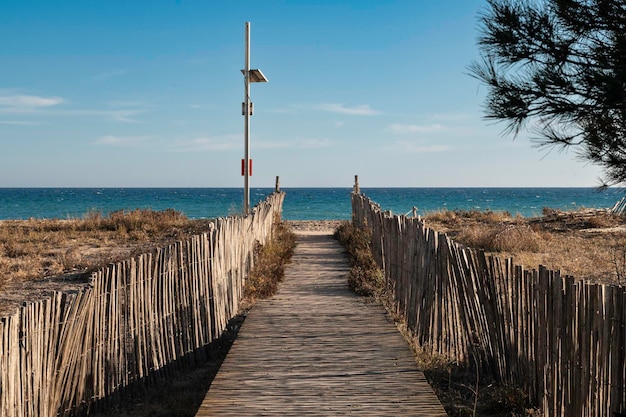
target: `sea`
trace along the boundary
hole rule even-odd
[[[104,215],[117,210],[149,209],[156,210],[174,209],[193,219],[208,219],[241,214],[243,203],[243,188],[0,188],[0,220],[15,219],[71,219],[80,218],[92,212],[98,212]],[[626,194],[626,188],[610,188],[601,192],[596,188],[361,188],[361,192],[380,205],[383,210],[389,210],[396,214],[409,214],[415,206],[419,215],[440,210],[477,210],[506,211],[526,217],[540,216],[544,207],[563,210],[573,210],[583,208],[610,208]],[[350,188],[284,188],[286,194],[283,209],[283,220],[347,220],[351,218]],[[250,188],[251,206],[262,200],[273,192],[273,188]]]

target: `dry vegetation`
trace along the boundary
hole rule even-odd
[[[508,212],[443,211],[427,214],[425,220],[428,227],[446,233],[457,242],[502,257],[513,257],[516,264],[535,269],[540,265],[575,277],[600,283],[626,284],[626,217],[613,215],[603,210],[585,210],[565,212],[544,208],[542,217],[534,218],[513,217]]]
[[[383,272],[377,266],[371,252],[371,234],[365,230],[357,227],[352,222],[343,222],[335,231],[333,237],[346,249],[351,268],[348,277],[348,285],[351,290],[360,295],[381,299],[385,291],[385,280]]]
[[[94,212],[86,214],[81,219],[65,220],[49,220],[33,219],[21,221],[13,220],[0,221],[0,316],[12,313],[21,302],[42,298],[54,290],[70,290],[84,286],[92,271],[103,265],[120,260],[151,249],[207,230],[209,220],[189,220],[179,212],[172,210],[158,211],[146,210],[115,211],[107,216]]]
[[[286,266],[290,261],[296,246],[296,236],[286,224],[277,217],[274,221],[273,238],[264,245],[259,245],[255,250],[255,264],[247,279],[244,290],[244,295],[246,303],[253,303],[257,299],[262,299],[271,297],[277,292],[279,284],[283,279]]]

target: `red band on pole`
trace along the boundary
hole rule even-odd
[[[252,159],[250,159],[249,162],[249,176],[252,176]]]
[[[245,159],[242,159],[241,162],[241,175],[244,176],[245,176]]]

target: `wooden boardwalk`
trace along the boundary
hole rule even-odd
[[[409,347],[381,306],[372,304],[348,291],[346,280],[348,265],[341,247],[327,234],[304,233],[299,235],[299,242],[292,262],[287,269],[285,279],[278,294],[271,299],[258,303],[249,314],[196,416],[265,416],[270,415],[293,416],[312,415],[325,416],[348,415],[375,416],[447,416],[416,364]]]

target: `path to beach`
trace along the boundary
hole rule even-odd
[[[251,310],[196,416],[257,416],[270,415],[293,416],[309,415],[426,416],[446,416],[442,406],[416,365],[409,347],[381,306],[373,304],[349,291],[345,282],[349,268],[342,249],[331,236],[332,230],[325,226],[311,232],[311,227],[294,228],[298,235],[298,245],[278,295],[259,303]]]

